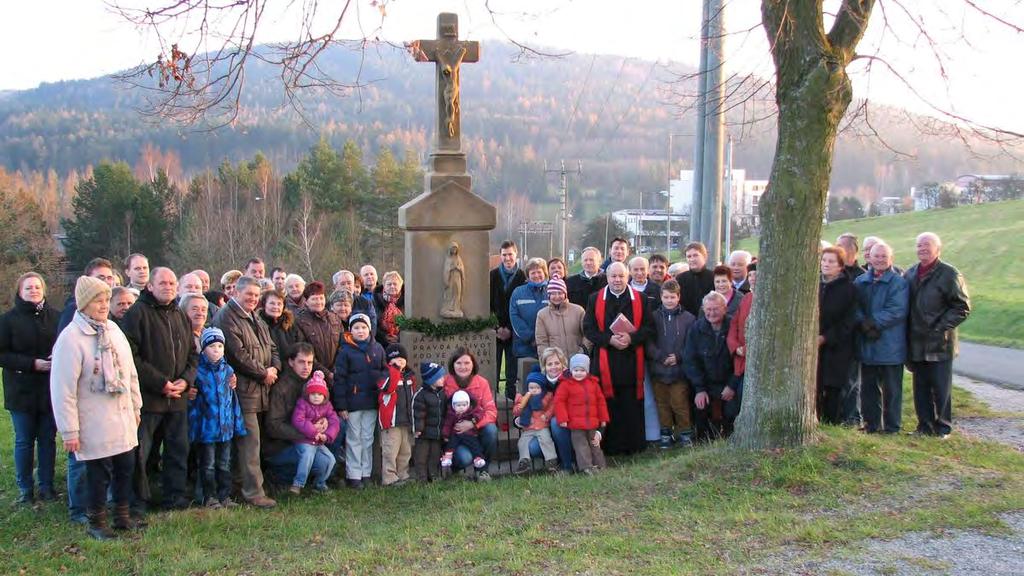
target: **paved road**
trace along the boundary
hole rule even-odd
[[[960,341],[960,355],[954,362],[954,372],[971,378],[1001,385],[1019,390],[1024,390],[1024,350],[995,347]]]

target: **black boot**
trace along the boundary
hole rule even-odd
[[[114,515],[113,526],[115,530],[124,530],[131,531],[138,530],[145,527],[145,522],[141,520],[137,520],[131,516],[130,508],[128,504],[116,504],[114,510]]]
[[[103,541],[115,539],[117,535],[107,526],[107,511],[105,507],[87,510],[88,525],[87,532],[93,539]]]

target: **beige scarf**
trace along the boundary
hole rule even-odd
[[[90,385],[90,392],[107,393],[115,395],[127,392],[128,388],[123,368],[117,353],[111,342],[106,322],[98,322],[80,312],[76,312],[97,332],[97,345],[94,360],[93,373],[94,377]],[[94,378],[101,375],[103,378]]]

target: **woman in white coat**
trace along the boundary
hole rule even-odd
[[[137,526],[128,513],[135,459],[134,450],[138,444],[138,426],[142,404],[137,373],[129,343],[117,325],[109,319],[111,289],[101,280],[84,276],[76,282],[75,297],[77,310],[71,323],[59,336],[53,349],[50,389],[56,424],[66,450],[74,453],[77,459],[85,462],[88,488],[87,512],[90,536],[104,541],[114,536],[107,523],[106,494],[110,485],[115,505],[114,529],[133,529]]]

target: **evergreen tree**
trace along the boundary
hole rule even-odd
[[[73,270],[81,269],[92,258],[102,256],[118,260],[133,252],[145,253],[153,263],[164,262],[165,249],[169,244],[169,220],[173,215],[171,204],[176,192],[163,170],[159,171],[154,181],[143,185],[136,180],[127,164],[102,163],[94,171],[92,177],[79,183],[76,187],[77,194],[73,202],[73,218],[61,220],[67,236],[64,240],[69,267]]]

